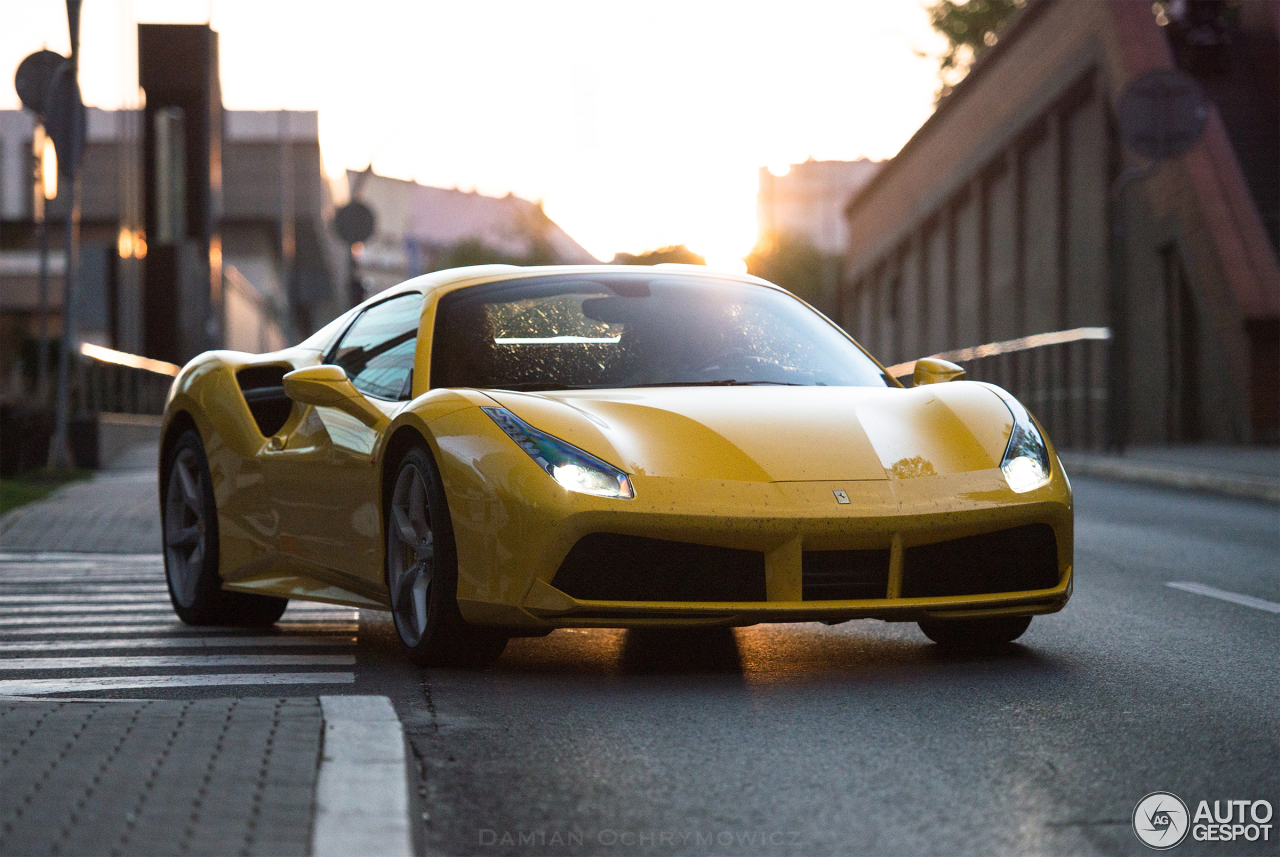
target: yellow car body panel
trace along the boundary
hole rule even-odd
[[[382,609],[390,607],[384,572],[384,522],[388,443],[405,433],[429,447],[442,476],[457,546],[459,608],[467,621],[530,631],[559,627],[725,624],[874,617],[888,620],[1045,613],[1060,609],[1071,595],[1073,568],[1072,498],[1069,483],[1047,436],[1052,472],[1047,484],[1025,493],[1012,492],[1000,468],[1014,419],[993,387],[964,381],[918,387],[674,387],[529,393],[463,389],[430,389],[432,335],[439,298],[451,291],[493,281],[572,271],[618,272],[618,267],[526,268],[490,266],[427,274],[370,300],[413,291],[424,294],[409,402],[372,401],[387,418],[372,427],[335,408],[293,405],[287,420],[268,437],[263,434],[241,391],[236,374],[246,369],[280,372],[319,365],[355,310],[296,347],[264,356],[210,351],[185,366],[173,383],[165,414],[160,485],[166,487],[165,449],[185,426],[197,429],[206,449],[218,511],[220,574],[226,589]],[[598,532],[763,553],[765,601],[603,601],[574,598],[553,585],[558,571],[579,539]],[[911,597],[903,595],[904,560],[914,548],[1035,524],[1051,527],[1057,544],[1057,583],[1048,588],[990,594]],[[635,490],[634,499],[602,498],[570,491],[555,482],[480,408],[498,407],[628,473]],[[803,599],[802,566],[807,551],[888,551],[889,575],[885,597],[836,601]],[[752,277],[716,274],[716,278],[778,288]]]

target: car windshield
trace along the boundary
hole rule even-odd
[[[432,386],[540,390],[657,386],[774,385],[885,386],[892,385],[872,360],[832,324],[791,295],[763,285],[657,271],[645,272],[591,273],[533,277],[478,285],[444,295],[437,310],[432,355]]]

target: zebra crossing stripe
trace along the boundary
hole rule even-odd
[[[27,614],[31,613],[88,615],[104,613],[118,613],[137,612],[142,613],[172,611],[172,604],[157,602],[137,604],[106,604],[86,605],[65,603],[66,599],[59,599],[62,603],[31,606],[5,606],[2,611],[7,615]]]
[[[306,647],[327,648],[354,646],[358,642],[354,636],[294,636],[193,637],[181,638],[160,637],[105,640],[56,640],[22,641],[0,640],[0,653],[15,652],[29,652],[124,649],[129,650],[171,648],[179,649],[198,648]]]
[[[168,602],[167,594],[159,592],[152,594],[100,592],[96,593],[64,593],[31,595],[27,594],[12,595],[0,594],[0,604],[65,604],[72,599],[78,604],[133,603],[140,604],[156,604]]]
[[[156,621],[141,623],[131,622],[127,619],[121,619],[119,624],[77,625],[75,620],[67,620],[68,627],[20,627],[13,629],[0,628],[0,637],[54,636],[58,635],[79,636],[110,634],[128,634],[164,632],[171,635],[197,635],[221,632],[230,635],[245,633],[245,628],[209,626],[188,626],[176,622]],[[299,633],[354,633],[358,631],[358,624],[354,622],[329,623],[325,622],[278,622],[276,628],[284,635]],[[29,620],[29,624],[38,624],[40,620]]]
[[[277,655],[236,654],[232,655],[216,655],[100,656],[33,658],[0,658],[0,672],[23,670],[43,670],[47,671],[95,669],[181,668],[190,667],[209,668],[235,666],[349,666],[355,663],[355,655]]]
[[[309,673],[265,673],[119,676],[13,680],[0,680],[0,696],[29,696],[66,693],[94,693],[99,691],[188,687],[321,684],[354,684],[354,674],[349,672],[313,672]]]

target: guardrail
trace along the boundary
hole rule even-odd
[[[1108,424],[1111,330],[1105,327],[1084,327],[1046,333],[939,353],[931,356],[962,363],[969,379],[993,383],[1013,393],[1039,420],[1059,448],[1103,449],[1108,446]],[[888,373],[901,379],[912,374],[916,360],[888,367]]]
[[[180,369],[177,365],[83,342],[74,366],[74,383],[71,391],[73,412],[81,414],[107,412],[133,414],[162,414],[170,385]]]

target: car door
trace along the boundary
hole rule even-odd
[[[380,481],[372,455],[378,432],[336,407],[309,407],[295,429],[274,449],[264,453],[268,490],[280,517],[279,551],[309,566],[312,575],[335,583],[378,588],[382,580],[382,546]],[[410,397],[423,297],[415,292],[374,304],[361,312],[326,356],[326,362],[342,366],[356,389],[389,417]]]

